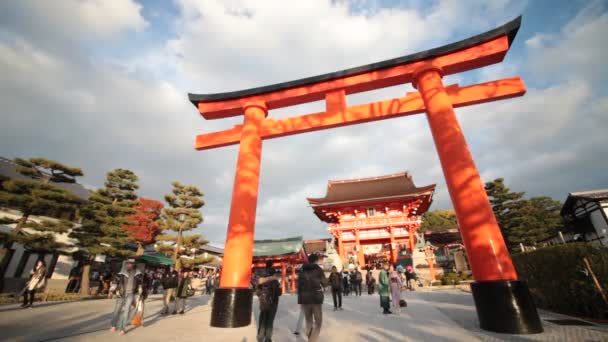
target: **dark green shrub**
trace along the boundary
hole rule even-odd
[[[608,307],[602,298],[590,274],[586,274],[583,258],[587,257],[595,274],[605,291],[608,290],[608,248],[602,247],[596,247],[582,243],[577,243],[543,248],[532,252],[518,254],[513,256],[513,260],[517,269],[520,279],[527,281],[533,297],[538,307],[566,314],[597,318],[604,318],[608,311]]]

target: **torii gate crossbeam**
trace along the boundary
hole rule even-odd
[[[427,117],[466,248],[475,281],[471,286],[481,327],[487,330],[506,333],[537,333],[543,330],[540,320],[526,283],[519,280],[486,194],[484,187],[455,114],[453,108],[520,96],[526,91],[523,81],[517,77],[462,87],[455,85],[443,87],[442,76],[478,68],[502,61],[508,51],[521,23],[521,17],[488,32],[445,46],[390,60],[318,76],[267,86],[226,93],[202,95],[189,93],[190,100],[205,119],[217,119],[239,115],[244,115],[243,124],[224,131],[197,135],[195,148],[201,150],[239,144],[238,157],[220,285],[216,292],[213,304],[211,325],[218,327],[237,327],[251,324],[252,292],[249,288],[262,146],[262,140],[348,125],[426,112]],[[347,95],[411,82],[418,91],[399,98],[348,107],[345,101]],[[301,104],[325,99],[327,111],[278,120],[267,118],[268,110]]]

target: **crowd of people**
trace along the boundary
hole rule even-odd
[[[118,331],[120,335],[124,335],[126,326],[130,323],[138,327],[142,322],[146,297],[150,294],[160,293],[162,287],[163,301],[163,307],[160,312],[161,316],[178,314],[183,315],[186,310],[187,299],[196,293],[195,281],[200,280],[205,284],[201,294],[212,294],[219,281],[219,272],[213,271],[208,272],[204,270],[194,271],[184,268],[178,271],[171,267],[167,269],[149,269],[142,271],[137,269],[134,259],[128,259],[124,264],[123,268],[113,280],[111,285],[110,295],[116,295],[116,301],[111,323],[111,331]]]
[[[368,295],[374,294],[377,287],[383,314],[399,313],[406,304],[400,295],[403,289],[414,290],[417,277],[411,266],[405,268],[385,263],[376,280],[371,270],[367,270],[364,278],[362,272],[355,266],[338,271],[337,267],[333,266],[328,278],[318,264],[319,256],[311,253],[308,257],[308,263],[303,265],[297,279],[297,291],[300,313],[294,333],[299,335],[305,321],[305,334],[309,341],[318,341],[323,319],[322,307],[325,289],[331,289],[334,311],[342,310],[342,296],[361,296],[364,282],[366,286]],[[99,275],[99,291],[110,298],[116,297],[111,323],[111,331],[124,335],[126,327],[130,324],[137,326],[142,323],[145,301],[149,294],[163,293],[163,305],[160,315],[185,314],[187,298],[194,295],[196,290],[193,282],[203,286],[202,294],[213,294],[219,283],[219,271],[213,271],[181,269],[179,272],[173,268],[152,268],[138,269],[135,259],[128,259],[123,264],[121,270],[117,273],[105,272]],[[252,285],[259,300],[260,315],[258,321],[257,341],[267,342],[272,340],[273,324],[282,292],[280,275],[269,260],[265,268],[255,272],[252,278]],[[44,289],[46,282],[46,265],[41,259],[36,265],[29,280],[23,291],[23,307],[32,307],[35,293]]]
[[[305,321],[305,335],[309,341],[318,341],[321,330],[323,318],[322,306],[324,299],[324,291],[329,288],[332,295],[334,311],[342,311],[342,298],[352,293],[356,296],[361,296],[363,281],[363,274],[356,266],[338,271],[337,267],[333,266],[328,278],[318,264],[319,256],[311,253],[308,257],[308,263],[303,265],[297,279],[297,291],[300,313],[295,327],[294,334],[299,335]],[[401,298],[401,292],[405,289],[414,290],[417,277],[411,266],[405,268],[385,263],[379,273],[377,282],[372,272],[369,268],[365,275],[365,284],[367,288],[368,295],[373,295],[377,287],[383,314],[400,313],[402,308],[408,304]],[[272,342],[273,324],[281,294],[280,274],[273,268],[272,262],[268,261],[264,269],[258,271],[253,275],[252,283],[259,300],[259,312],[257,342]]]

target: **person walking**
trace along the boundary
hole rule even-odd
[[[380,305],[383,309],[383,314],[393,314],[390,310],[389,295],[389,274],[388,272],[389,268],[389,264],[387,263],[383,265],[383,269],[380,271],[378,284],[379,284],[378,288],[378,292],[380,297]]]
[[[47,270],[45,262],[42,260],[38,260],[35,269],[31,272],[33,272],[31,277],[24,290],[23,297],[23,304],[20,306],[23,308],[32,308],[35,294],[38,291],[42,291],[46,286],[46,274]]]
[[[405,273],[406,281],[406,288],[411,291],[414,291],[416,275],[414,271],[413,270],[412,266],[407,266],[406,269]]]
[[[279,282],[274,270],[272,261],[266,261],[266,267],[258,272],[258,276],[256,282],[256,295],[258,295],[260,312],[258,321],[257,342],[268,342],[272,341],[273,325],[278,306],[279,298],[281,294],[281,290]]]
[[[400,272],[396,271],[393,265],[391,265],[390,268],[389,278],[390,282],[390,289],[392,300],[394,310],[398,313],[401,311],[400,306],[402,283]]]
[[[350,287],[349,285],[350,279],[348,271],[345,269],[343,269],[342,274],[342,282],[343,282],[342,286],[343,294],[344,296],[348,296],[350,291]]]
[[[302,327],[302,324],[304,320],[304,312],[300,307],[300,311],[298,317],[298,318],[294,332],[295,335],[299,335]]]
[[[372,272],[368,268],[366,275],[366,283],[368,294],[368,295],[372,295],[374,293],[375,289],[375,279],[373,276]]]
[[[116,300],[111,322],[111,332],[119,331],[119,335],[124,335],[127,324],[131,313],[131,309],[136,293],[143,285],[142,273],[135,268],[135,259],[127,259],[117,277],[117,291],[120,295]]]
[[[312,254],[308,257],[309,263],[303,265],[301,274],[298,279],[298,302],[304,312],[306,324],[306,334],[309,341],[318,341],[322,325],[322,306],[324,298],[323,288],[328,285],[328,281],[319,265],[317,265],[318,255]]]
[[[361,296],[362,288],[362,282],[363,280],[362,273],[360,272],[358,267],[356,267],[353,272],[354,276],[354,286],[353,284],[355,295],[360,296]]]
[[[160,313],[162,315],[166,315],[170,313],[176,313],[176,308],[175,303],[173,311],[170,311],[170,307],[171,298],[175,296],[175,291],[178,285],[179,276],[177,271],[173,267],[169,267],[171,268],[162,276],[161,282],[163,289],[163,308]]]
[[[186,302],[187,298],[193,293],[193,289],[191,286],[191,280],[189,271],[186,269],[182,269],[181,274],[178,280],[178,284],[176,290],[176,295],[175,311],[179,314],[184,314],[185,310]]]
[[[334,311],[342,310],[342,281],[340,273],[338,273],[336,266],[332,266],[331,272],[329,276],[329,283],[331,290],[333,301],[334,307]]]

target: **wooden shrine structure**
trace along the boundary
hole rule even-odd
[[[210,325],[217,327],[237,327],[249,325],[251,321],[253,293],[250,287],[251,268],[262,148],[262,140],[421,113],[426,115],[461,231],[474,279],[472,290],[481,327],[495,332],[516,333],[537,333],[542,331],[542,325],[526,283],[519,279],[487,197],[483,184],[456,116],[454,108],[522,96],[527,89],[519,76],[465,86],[455,85],[444,86],[442,77],[483,67],[503,61],[522,23],[520,17],[502,26],[464,40],[429,50],[362,66],[277,84],[230,92],[211,94],[189,94],[189,98],[206,120],[243,116],[243,124],[223,131],[201,134],[196,137],[194,148],[202,150],[235,144],[239,147],[220,284],[214,298]],[[347,106],[347,95],[409,83],[418,90],[401,97],[353,106]],[[326,101],[326,111],[281,119],[267,118],[269,110],[307,103],[316,101]]]
[[[265,268],[267,260],[273,262],[273,267],[281,269],[281,282],[283,294],[287,292],[287,275],[288,267],[291,272],[291,288],[293,292],[296,287],[296,270],[297,266],[308,262],[307,255],[305,251],[303,238],[301,236],[291,238],[267,240],[258,240],[254,241],[253,259],[252,268]]]
[[[396,264],[400,245],[407,245],[411,254],[414,250],[416,244],[415,233],[421,226],[421,215],[427,211],[432,201],[435,188],[435,184],[418,188],[414,184],[410,173],[405,172],[391,175],[369,178],[346,180],[332,180],[328,182],[325,198],[308,198],[309,203],[317,217],[328,224],[328,231],[336,240],[338,253],[344,262],[345,256],[354,252],[358,263],[362,267],[369,264],[365,257],[377,252],[375,246],[389,245],[391,263]]]

